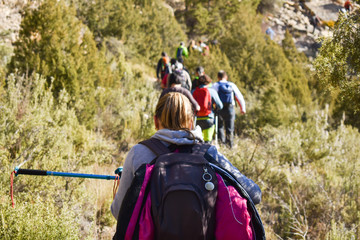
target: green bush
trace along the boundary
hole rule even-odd
[[[263,195],[262,202],[259,206],[261,215],[266,227],[282,238],[303,239],[339,239],[340,234],[344,233],[344,239],[359,238],[359,211],[360,205],[358,193],[360,189],[359,170],[360,165],[359,158],[359,134],[358,130],[347,126],[342,122],[338,129],[330,129],[328,122],[329,111],[308,111],[308,121],[304,123],[300,121],[294,122],[287,126],[282,126],[275,128],[269,125],[257,132],[248,129],[247,135],[252,138],[238,139],[235,141],[236,149],[221,148],[221,152],[230,159],[239,170],[260,185]]]
[[[84,4],[80,6],[79,16],[99,38],[102,39],[105,37],[115,37],[123,41],[128,51],[126,57],[137,59],[142,62],[144,61],[149,64],[153,64],[159,58],[161,51],[166,51],[170,55],[175,49],[181,41],[186,41],[186,36],[169,9],[165,7],[163,2],[158,0],[143,1],[122,1],[112,0],[108,1],[96,0],[89,4]]]
[[[3,173],[0,178],[0,194],[4,197],[1,202],[1,212],[3,223],[0,228],[1,239],[52,239],[57,238],[64,239],[80,239],[80,229],[91,222],[95,227],[96,217],[96,208],[93,192],[87,192],[84,180],[64,178],[19,176],[14,179],[14,194],[16,209],[11,209],[9,193],[9,176],[16,166],[24,162],[23,168],[48,170],[52,171],[79,172],[85,171],[86,167],[98,164],[105,165],[112,162],[112,156],[115,151],[115,146],[96,133],[86,130],[85,126],[79,124],[74,109],[69,109],[68,104],[71,98],[64,90],[59,93],[58,102],[54,99],[51,88],[47,88],[46,79],[38,76],[26,78],[10,74],[6,91],[0,96],[0,169]],[[87,232],[85,236],[90,236],[93,232]]]
[[[95,87],[100,86],[111,86],[112,82],[111,73],[108,68],[101,53],[97,50],[93,36],[89,29],[78,20],[75,15],[75,9],[68,7],[64,1],[51,0],[43,2],[37,9],[29,9],[25,11],[25,16],[22,21],[19,39],[15,42],[14,55],[9,65],[9,72],[12,73],[16,72],[28,76],[35,72],[47,78],[47,83],[52,85],[52,89],[57,98],[62,89],[66,89],[74,101],[83,101],[83,103],[78,105],[77,113],[80,120],[91,125],[92,118],[94,114],[94,101],[93,97]]]
[[[356,13],[348,16],[341,14],[338,20],[335,24],[333,36],[328,38],[322,39],[322,46],[319,55],[314,63],[315,68],[318,81],[322,82],[326,91],[331,92],[332,100],[337,103],[335,104],[333,115],[338,122],[342,117],[344,111],[346,114],[346,123],[350,124],[356,127],[360,128],[359,115],[360,106],[359,102],[360,96],[358,89],[359,85],[360,60],[359,62],[360,50],[360,32],[357,27],[360,21]]]
[[[62,208],[58,209],[55,203],[48,200],[46,204],[39,199],[35,199],[31,202],[26,202],[22,204],[16,205],[16,208],[12,209],[9,203],[10,200],[7,196],[6,201],[0,203],[0,213],[2,222],[2,226],[0,229],[0,237],[5,240],[16,239],[74,239],[79,239],[79,226],[74,212],[71,208],[69,210],[65,203]]]

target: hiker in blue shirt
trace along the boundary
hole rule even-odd
[[[217,91],[220,98],[223,104],[223,109],[217,112],[219,113],[218,130],[219,138],[222,143],[227,144],[231,149],[234,144],[234,133],[235,111],[235,100],[239,105],[241,114],[245,114],[246,112],[245,100],[244,100],[243,96],[236,85],[233,83],[228,81],[228,77],[225,71],[222,70],[218,72],[218,82],[213,84],[213,88]],[[226,131],[226,138],[224,132],[224,127]]]
[[[275,34],[275,33],[271,27],[269,27],[267,28],[265,33],[269,36],[271,40],[274,40]]]

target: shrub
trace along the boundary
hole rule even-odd
[[[353,236],[358,239],[359,206],[358,193],[360,189],[359,174],[359,142],[355,139],[359,138],[359,131],[342,123],[338,129],[329,128],[327,110],[308,112],[308,121],[304,123],[300,121],[294,122],[287,126],[282,126],[275,128],[269,125],[257,132],[250,130],[246,131],[249,138],[235,140],[236,149],[221,148],[221,151],[240,171],[260,185],[263,195],[262,202],[259,206],[262,218],[267,228],[269,228],[282,238],[304,239],[335,239],[343,233],[343,238],[349,239]]]
[[[91,119],[94,114],[92,105],[94,104],[93,93],[96,86],[107,86],[111,85],[111,76],[103,58],[96,48],[92,33],[75,17],[75,9],[68,7],[64,1],[51,0],[43,2],[36,10],[30,9],[26,10],[25,15],[22,21],[20,35],[18,40],[15,44],[14,55],[9,65],[9,73],[15,72],[29,76],[35,72],[40,74],[47,79],[47,83],[50,84],[53,78],[52,89],[57,98],[62,88],[66,90],[74,100],[80,100],[85,102],[77,109],[78,117],[86,123],[91,122]]]
[[[1,239],[43,239],[63,238],[76,239],[80,238],[80,229],[90,222],[95,226],[97,207],[94,203],[94,193],[87,191],[83,180],[64,178],[19,176],[14,179],[14,195],[16,202],[16,209],[11,209],[9,193],[9,176],[14,167],[26,161],[24,168],[58,171],[79,172],[94,164],[108,164],[112,162],[112,155],[115,151],[114,146],[98,134],[89,131],[78,122],[74,109],[69,108],[68,104],[71,98],[64,90],[59,93],[58,102],[54,99],[51,88],[47,88],[46,79],[36,76],[29,78],[20,77],[15,75],[9,75],[7,91],[3,92],[0,98],[0,169],[3,173],[0,178],[0,193],[3,198],[1,202],[1,215],[3,223],[0,227]],[[86,236],[91,236],[92,232],[87,232]]]

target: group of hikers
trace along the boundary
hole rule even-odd
[[[222,143],[232,147],[234,143],[234,138],[235,101],[239,104],[242,113],[246,112],[244,98],[235,84],[229,81],[225,71],[220,70],[217,75],[217,82],[213,82],[201,66],[197,67],[195,73],[196,77],[191,81],[190,75],[183,65],[182,56],[186,56],[186,52],[183,48],[181,56],[170,60],[164,51],[157,67],[157,76],[163,89],[155,109],[154,120],[156,132],[150,139],[143,141],[131,148],[124,162],[120,184],[111,206],[111,212],[117,220],[117,228],[113,239],[144,239],[148,240],[157,239],[215,239],[219,240],[242,239],[266,239],[262,223],[254,205],[261,202],[261,190],[257,184],[245,176],[222,154],[218,150],[216,146],[210,144],[213,139],[215,120],[218,115],[219,137]],[[226,138],[224,132],[226,128]]]
[[[203,135],[204,141],[209,143],[213,141],[215,132],[217,132],[221,143],[233,148],[234,142],[235,103],[239,104],[241,114],[246,114],[246,108],[244,98],[237,86],[233,83],[228,81],[228,77],[225,71],[220,70],[217,75],[217,82],[213,83],[213,80],[205,73],[204,68],[200,66],[195,69],[195,77],[192,81],[188,71],[179,60],[174,58],[170,60],[164,51],[157,65],[157,77],[163,91],[159,98],[170,92],[179,92],[183,94],[189,99],[192,104],[196,119],[195,126],[201,127]],[[226,133],[225,136],[224,129]]]

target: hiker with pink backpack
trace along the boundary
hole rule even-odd
[[[170,92],[162,97],[158,102],[155,112],[154,121],[157,131],[150,139],[143,141],[131,148],[124,163],[120,185],[111,207],[112,214],[118,221],[115,235],[113,239],[129,239],[160,240],[165,239],[178,240],[182,239],[191,240],[199,239],[210,240],[265,239],[264,227],[254,205],[261,201],[261,190],[254,182],[246,177],[224,156],[217,151],[216,147],[203,142],[200,127],[193,129],[194,113],[190,102],[186,96],[177,92]]]

